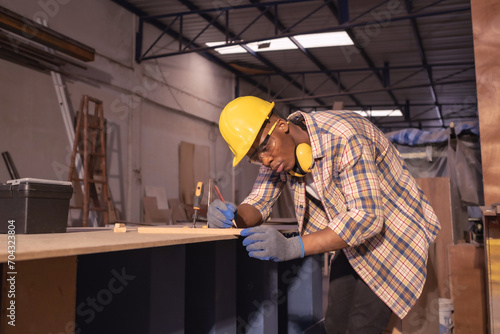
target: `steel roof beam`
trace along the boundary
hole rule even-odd
[[[349,94],[363,94],[383,92],[389,90],[397,90],[418,88],[429,87],[431,84],[420,84],[418,85],[413,85],[397,87],[392,86],[379,89],[368,90],[351,92],[345,92],[335,93],[321,94],[313,96],[305,96],[289,98],[281,99],[275,101],[277,102],[289,102],[302,100],[306,100],[318,98],[332,97],[341,96],[345,96]],[[476,83],[475,79],[469,79],[465,80],[460,80],[444,82],[434,83],[437,85],[448,85],[465,83],[472,82]],[[399,103],[394,105],[400,105]]]
[[[286,4],[306,2],[312,2],[315,0],[285,0],[281,1],[276,1],[268,2],[256,3],[241,5],[223,7],[219,7],[206,9],[201,9],[197,8],[189,11],[172,13],[168,14],[165,14],[150,16],[145,15],[141,17],[145,20],[157,20],[163,18],[171,17],[176,16],[208,14],[208,13],[224,11],[243,9],[253,8],[258,7],[266,7]],[[119,1],[124,1],[122,0],[116,0]]]
[[[411,18],[410,21],[411,26],[415,39],[423,66],[426,66],[427,62],[427,59],[424,47],[422,41],[419,29],[415,18]],[[431,85],[429,86],[432,99],[433,99],[436,106],[437,112],[441,122],[441,126],[445,127],[441,108],[439,106],[439,102],[434,82],[431,68],[427,67],[426,69],[427,77]],[[410,0],[405,0],[405,4],[408,15],[412,13],[412,4]]]
[[[365,107],[373,109],[374,108],[389,108],[396,107],[398,108],[401,107],[393,104],[385,104],[381,103],[383,104],[372,104],[365,106]],[[408,104],[402,104],[403,106],[408,105],[411,107],[423,107],[430,106],[428,107],[433,107],[436,105],[433,103],[410,103]],[[477,105],[477,103],[440,103],[440,105],[445,106],[454,106],[459,105],[468,106],[472,107]],[[300,108],[331,108],[331,106],[329,105],[301,105]],[[358,107],[355,105],[351,105],[347,104],[343,107],[350,108],[354,108]]]
[[[458,66],[462,67],[469,66],[474,66],[474,62],[456,62],[451,63],[437,63],[424,65],[420,64],[414,65],[392,66],[387,67],[376,67],[372,68],[368,67],[364,68],[357,68],[337,69],[310,71],[301,71],[285,72],[289,75],[317,74],[330,73],[356,72],[373,71],[374,69],[380,71],[387,69],[392,71],[396,70],[419,69],[427,67],[453,67]],[[248,74],[249,77],[271,76],[280,75],[276,73],[259,73],[257,74]]]
[[[250,78],[245,74],[232,67],[225,62],[210,53],[206,52],[200,52],[200,55],[213,62],[232,73],[241,78],[265,92],[267,92],[267,87],[262,86],[261,84]],[[183,37],[172,29],[166,30],[167,26],[159,21],[152,21],[151,24],[155,27],[161,31],[165,31],[170,36],[175,39],[181,39],[185,44],[189,44],[191,42],[188,38]],[[139,17],[147,15],[146,13],[134,6],[130,4],[125,0],[111,0],[114,2],[128,10]],[[193,47],[198,47],[195,43]]]
[[[193,43],[189,50],[173,53],[156,55],[141,58],[139,52],[137,58],[139,63],[142,60],[159,58],[163,57],[192,52],[196,52],[231,72],[263,91],[270,94],[274,94],[251,78],[256,75],[249,75],[236,69],[229,65],[213,54],[204,51],[206,51],[224,46],[206,48]],[[416,18],[447,14],[464,11],[470,11],[470,6],[464,6],[444,10],[428,12],[423,12],[422,8],[414,11],[409,10],[407,15],[396,17],[391,17],[389,21],[394,22],[404,20],[414,20],[416,23]],[[385,23],[378,20],[358,23],[354,23],[358,18],[329,29],[322,29],[305,32],[301,32],[301,34],[346,30],[357,27]],[[167,26],[158,20],[153,20],[149,17],[151,24],[170,36],[178,40],[185,45],[194,42],[175,31],[167,31]],[[475,82],[474,80],[456,81],[439,83],[432,77],[434,65],[430,65],[423,61],[420,68],[425,68],[430,79],[430,83],[424,86],[443,84],[451,84],[461,82]],[[111,0],[139,16],[141,24],[143,22],[141,17],[146,17],[144,12],[124,0]],[[257,3],[255,4],[230,7],[225,7],[226,10],[246,7],[263,8],[271,3]],[[381,76],[383,85],[383,77],[381,74],[384,68],[374,66],[368,62],[368,70],[375,71],[377,76]],[[262,39],[255,40],[255,42],[265,40],[270,40],[285,37],[292,37],[297,34],[289,33]],[[364,69],[343,69],[341,70],[328,70],[328,73],[337,73],[339,76],[341,72],[360,71]],[[320,99],[328,95],[321,95],[305,96],[299,99],[311,100],[310,99]],[[349,95],[363,93],[367,93],[368,91],[361,92],[341,92],[330,96]],[[416,88],[422,85],[395,88],[389,84],[385,89],[401,89]],[[238,40],[226,45],[239,45],[254,42],[252,41],[242,41]],[[297,1],[276,1],[272,3],[276,5],[285,3],[302,2],[306,2],[307,0]],[[298,72],[286,73],[279,71],[276,75],[290,75],[293,73],[303,73],[304,75],[309,72]],[[444,66],[450,66],[471,65],[473,64],[453,64],[438,64]],[[349,0],[339,0],[339,10],[342,4],[346,5]],[[343,11],[344,22],[348,17],[348,11]],[[389,66],[386,71],[397,69],[398,68]],[[429,5],[423,8],[431,7],[435,4],[441,2],[439,0],[433,4]],[[192,12],[185,12],[184,15],[197,14]],[[219,11],[223,9],[217,8],[208,11]],[[285,98],[276,102],[287,102]],[[316,72],[325,74],[324,70]],[[174,16],[180,13],[166,15]],[[434,105],[440,112],[438,105]],[[142,30],[137,36],[142,35]],[[442,119],[441,124],[445,124]],[[443,115],[440,113],[441,120]]]
[[[285,74],[281,69],[266,58],[254,51],[244,44],[240,45],[250,54],[275,72],[280,74],[286,81],[291,82],[293,86],[309,95],[310,93],[305,87],[298,83],[291,77]],[[213,25],[219,31],[227,34],[232,40],[236,35],[231,32],[218,22],[214,22]],[[198,9],[198,7],[188,0],[177,0],[182,4],[196,12]],[[211,22],[213,19],[209,14],[201,13],[199,14],[205,21]],[[320,100],[317,100],[318,103],[324,103]]]
[[[297,41],[295,37],[288,37],[308,59],[312,62],[336,85],[342,90],[345,90],[345,86],[330,73],[326,71],[328,71],[325,65],[320,62],[313,54],[306,49]],[[269,12],[264,12],[264,9],[258,8],[266,17],[271,23],[275,24],[277,30],[281,32],[286,32],[291,28],[286,28],[278,18],[277,16]],[[355,96],[349,96],[357,105],[362,106],[362,104]],[[249,0],[253,3],[258,3],[257,0]],[[329,0],[327,1],[333,1]]]
[[[357,39],[354,33],[351,28],[344,29],[354,43],[355,46],[360,53],[360,54],[376,76],[380,83],[384,86],[384,79],[382,75],[375,69],[375,65],[373,61],[359,41]],[[328,5],[328,7],[332,13],[339,21],[340,25],[349,24],[348,17],[348,0],[339,0],[340,10],[331,2]],[[399,104],[398,100],[393,93],[389,90],[386,91],[395,104]]]
[[[295,33],[289,33],[252,40],[247,40],[243,41],[239,40],[223,45],[208,47],[209,46],[204,47],[192,48],[190,50],[175,52],[170,52],[142,58],[142,60],[145,60],[165,57],[188,53],[207,51],[215,49],[258,42],[265,40],[271,40],[286,37],[292,37],[298,35]],[[336,27],[317,29],[305,32],[301,32],[300,34],[309,34],[331,32],[342,31],[362,26],[366,26],[380,24],[380,21],[374,20],[375,21],[370,21],[358,23],[343,24]],[[470,6],[467,6],[459,8],[434,12],[422,13],[417,13],[391,18],[391,22],[406,20],[414,18],[443,15],[456,12],[465,11],[470,11]],[[111,0],[118,3],[125,0]]]
[[[407,123],[407,121],[402,121],[404,120],[399,121],[396,120],[389,122],[378,123],[383,126],[383,125],[398,124]],[[472,118],[476,119],[477,117],[478,116],[471,115],[469,116],[466,115],[462,116],[453,116],[452,119],[467,119]],[[440,119],[438,118],[426,118],[422,119],[414,119],[413,121],[417,122],[430,121],[436,121]],[[434,127],[441,128],[442,128],[442,126],[436,126]]]

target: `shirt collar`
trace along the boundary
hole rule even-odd
[[[296,111],[288,116],[287,119],[291,121],[300,121],[304,120],[306,125],[307,130],[311,144],[313,159],[323,158],[325,154],[324,154],[320,139],[320,129],[317,123],[312,114],[300,111]]]

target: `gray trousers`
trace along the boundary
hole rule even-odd
[[[328,305],[325,316],[325,329],[328,334],[377,334],[382,333],[389,323],[392,313],[391,309],[383,302],[377,296],[365,283],[353,269],[342,250],[337,251],[331,265],[330,280],[328,298]]]

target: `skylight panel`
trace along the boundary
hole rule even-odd
[[[299,35],[295,36],[296,39],[303,47],[308,48],[332,47],[336,46],[353,45],[354,43],[346,32],[341,31],[339,32],[332,32],[312,34]]]
[[[305,48],[311,48],[330,47],[348,45],[352,45],[354,44],[346,32],[329,32],[325,33],[297,35],[293,37]],[[290,50],[299,48],[287,37],[269,40],[265,40],[246,44],[246,46],[255,52],[265,52],[283,50]],[[214,50],[221,54],[234,54],[247,52],[244,48],[238,45],[216,48]],[[205,44],[210,47],[214,47],[220,45],[225,45],[225,42],[210,42]]]
[[[220,48],[215,48],[214,50],[221,54],[231,54],[244,53],[247,51],[239,45],[233,45],[235,46],[231,46]],[[220,45],[225,45],[225,42],[209,42],[205,44],[209,47],[212,47]]]
[[[403,116],[401,110],[399,109],[389,109],[387,110],[371,110],[365,111],[352,110],[355,112],[363,116],[368,117],[392,117]]]

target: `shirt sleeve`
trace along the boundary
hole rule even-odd
[[[242,203],[249,204],[255,207],[262,215],[264,222],[270,216],[272,207],[280,195],[282,190],[286,183],[286,176],[283,176],[279,173],[274,172],[269,168],[262,166],[260,169],[252,190]]]
[[[366,138],[359,136],[353,136],[345,140],[345,145],[340,147],[339,157],[337,169],[341,190],[345,199],[345,209],[333,218],[329,225],[349,246],[357,246],[361,244],[366,240],[373,237],[382,231],[384,219],[383,216],[383,205],[380,186],[377,173],[377,167],[374,154],[371,150],[371,146]]]

